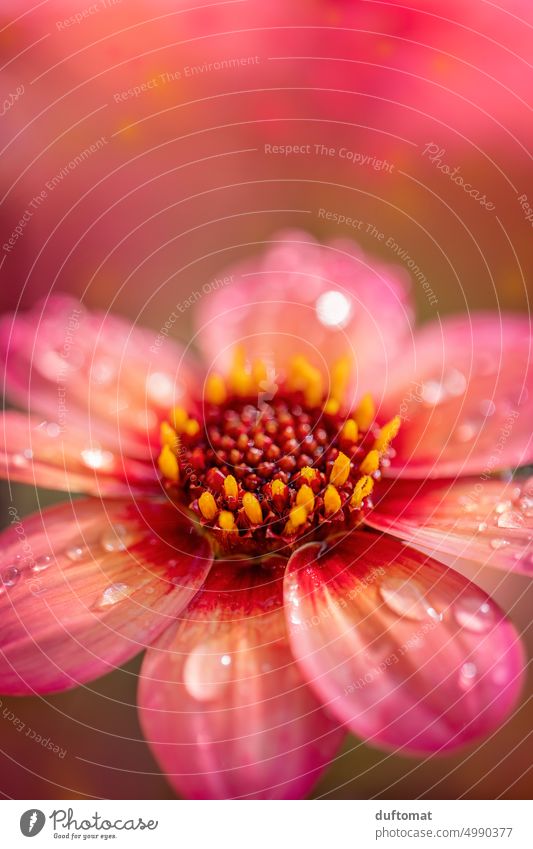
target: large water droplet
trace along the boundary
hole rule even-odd
[[[478,633],[482,633],[490,629],[495,621],[495,611],[489,602],[481,600],[479,597],[470,596],[466,596],[457,602],[454,609],[454,613],[456,620],[460,626],[470,631]]]
[[[125,526],[118,524],[105,531],[101,538],[101,543],[104,549],[109,552],[122,551],[126,549],[133,541],[133,535]]]
[[[105,589],[97,603],[98,607],[103,608],[115,605],[129,596],[133,590],[124,583],[114,583]]]
[[[39,573],[44,571],[52,565],[53,561],[52,557],[49,555],[43,555],[36,558],[31,568],[31,572]]]
[[[498,516],[497,525],[502,528],[513,529],[518,529],[524,526],[525,521],[524,516],[516,511],[507,511]]]
[[[412,579],[387,577],[382,583],[379,589],[382,597],[384,601],[391,610],[400,616],[405,616],[409,618],[420,619],[428,618],[430,616],[429,609],[433,610],[431,605],[424,596],[422,588]]]
[[[229,654],[210,651],[210,646],[206,644],[194,649],[187,658],[183,670],[183,678],[186,689],[193,698],[202,702],[210,701],[222,695],[224,688],[233,677],[232,664],[232,659]]]
[[[491,547],[496,550],[502,549],[510,544],[508,540],[501,538],[495,538],[490,541],[490,543]]]
[[[21,572],[17,567],[13,566],[9,566],[4,568],[0,574],[0,578],[1,582],[4,587],[13,587],[19,580],[21,576]]]

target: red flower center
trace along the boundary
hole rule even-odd
[[[375,418],[374,404],[370,395],[364,396],[355,410],[349,410],[343,403],[348,375],[346,362],[335,365],[326,393],[320,373],[301,357],[293,359],[287,375],[272,377],[263,363],[248,367],[240,354],[228,379],[213,374],[207,379],[204,398],[197,406],[202,415],[193,415],[183,408],[175,408],[161,427],[162,448],[158,463],[168,491],[195,514],[197,520],[214,534],[222,550],[256,554],[287,550],[304,542],[323,538],[334,531],[359,524],[383,465],[389,462],[390,444],[401,424],[398,416],[380,427]]]

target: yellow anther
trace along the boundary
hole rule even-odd
[[[174,407],[170,414],[170,421],[177,433],[183,433],[188,420],[188,415],[186,410],[182,407]]]
[[[305,465],[300,471],[300,476],[309,482],[310,482],[316,479],[318,473],[317,470]]]
[[[162,421],[160,427],[160,439],[161,445],[168,445],[172,450],[176,451],[178,447],[179,441],[177,434],[173,427],[167,422]]]
[[[377,471],[379,467],[380,459],[380,453],[375,449],[371,449],[361,463],[359,468],[362,473],[366,475],[370,475]]]
[[[299,527],[305,523],[307,519],[307,512],[303,504],[292,508],[289,514],[289,519],[286,527],[289,526],[294,529]]]
[[[304,507],[309,514],[313,509],[314,505],[314,494],[311,488],[307,484],[303,484],[298,491],[296,498],[296,505]]]
[[[217,513],[217,506],[213,496],[210,492],[206,491],[201,494],[198,500],[198,505],[203,516],[209,521],[213,520]]]
[[[224,480],[224,489],[226,497],[231,497],[236,498],[238,495],[238,485],[236,480],[234,476],[230,474]]]
[[[330,483],[336,486],[342,486],[348,478],[350,473],[350,459],[342,452],[339,453],[333,464],[330,476]]]
[[[258,524],[262,522],[262,512],[260,504],[256,496],[249,492],[246,492],[243,497],[243,505],[245,513],[249,520],[254,524]]]
[[[344,356],[334,363],[331,370],[331,396],[340,402],[344,401],[352,367],[352,358],[348,356]]]
[[[200,426],[198,421],[194,419],[189,419],[185,426],[185,433],[191,437],[196,436],[200,429]]]
[[[361,400],[355,412],[355,418],[359,428],[364,431],[367,431],[370,427],[375,417],[375,406],[371,395],[368,392]]]
[[[342,502],[339,494],[334,485],[330,484],[326,488],[324,496],[324,504],[326,515],[330,515],[338,511],[341,507]]]
[[[179,466],[177,458],[168,444],[164,444],[158,458],[158,465],[163,477],[174,482],[179,482]]]
[[[286,484],[282,481],[277,479],[272,482],[271,487],[272,495],[276,496],[284,494],[286,489]]]
[[[340,404],[338,400],[334,397],[330,397],[324,406],[324,412],[328,415],[336,415],[340,408]]]
[[[352,508],[356,508],[360,507],[363,500],[365,498],[371,493],[374,487],[374,481],[370,476],[366,475],[358,480],[356,484],[350,501],[350,505]]]
[[[392,440],[395,438],[399,431],[401,422],[400,416],[396,415],[394,418],[382,426],[379,434],[375,442],[375,447],[378,451],[383,452],[387,450]]]
[[[351,419],[346,420],[343,426],[341,433],[342,438],[350,442],[356,442],[358,438],[358,427],[356,422],[353,418],[349,418]]]
[[[241,346],[237,346],[234,351],[232,364],[229,375],[229,382],[231,387],[237,395],[243,397],[251,393],[252,389],[252,377],[247,368],[245,349]]]
[[[320,372],[314,367],[309,362],[304,356],[300,355],[293,358],[290,366],[289,387],[294,390],[303,392],[306,403],[310,406],[317,406],[321,403],[323,396],[323,381]]]
[[[266,384],[267,380],[268,380],[267,367],[266,363],[262,360],[258,359],[253,362],[252,367],[252,376],[253,382],[256,388],[260,388],[261,384]]]
[[[205,394],[206,401],[211,404],[217,405],[221,405],[226,401],[227,395],[227,391],[225,382],[222,376],[216,373],[211,373],[206,381]]]
[[[226,531],[232,531],[236,530],[235,524],[235,520],[233,514],[229,511],[222,510],[218,517],[218,524],[220,528]]]

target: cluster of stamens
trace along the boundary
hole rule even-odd
[[[302,357],[294,358],[287,375],[271,380],[263,362],[249,367],[239,353],[227,378],[212,373],[206,382],[201,416],[191,416],[183,407],[174,408],[161,426],[160,471],[169,493],[176,494],[196,516],[198,521],[214,533],[222,549],[262,554],[327,536],[332,531],[359,524],[383,465],[389,463],[390,445],[401,423],[398,416],[379,427],[372,397],[366,394],[352,412],[342,407],[348,376],[347,362],[341,361],[333,368],[327,394],[323,390],[322,376]]]

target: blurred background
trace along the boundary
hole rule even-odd
[[[109,309],[158,330],[175,306],[241,256],[253,254],[281,227],[302,227],[321,238],[354,237],[370,255],[401,266],[411,275],[420,321],[477,309],[528,312],[533,262],[533,187],[531,98],[532,10],[530,0],[412,0],[407,6],[395,0],[233,0],[222,2],[172,0],[3,0],[0,11],[1,150],[0,159],[0,312],[24,309],[52,292],[73,292],[89,307]],[[141,737],[135,710],[137,660],[94,684],[57,696],[24,700],[3,698],[0,707],[0,793],[14,798],[173,798]],[[459,755],[415,761],[374,751],[351,738],[315,792],[330,798],[458,798],[528,797],[531,792],[527,692],[518,711],[500,732]],[[526,579],[487,572],[476,578],[509,611],[521,632],[528,628],[531,605]],[[0,520],[7,525],[7,508],[13,498],[21,516],[60,499],[59,495],[14,485],[10,497],[3,488]],[[9,713],[61,748],[55,755],[20,733]],[[185,340],[190,332],[190,311],[185,311],[172,332]]]

